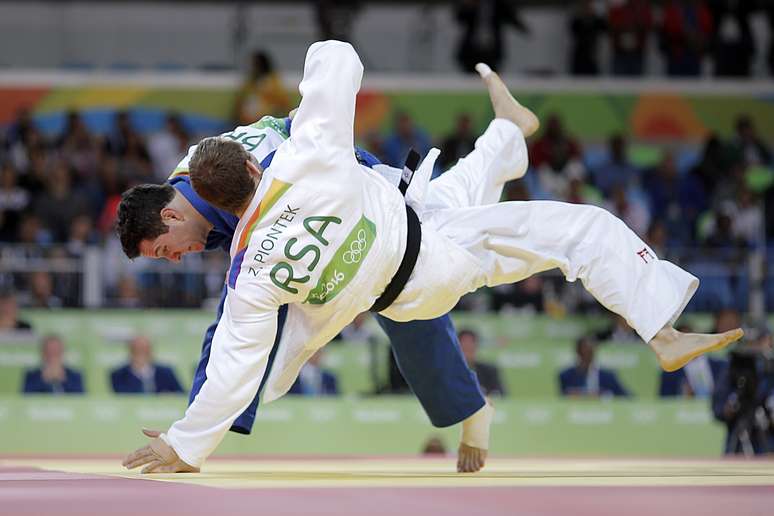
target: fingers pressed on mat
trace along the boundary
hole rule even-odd
[[[161,462],[157,460],[153,460],[151,463],[146,466],[141,470],[141,474],[156,473],[156,469],[163,465],[162,464]]]
[[[155,452],[149,447],[145,447],[129,454],[122,463],[124,466],[131,469],[132,468],[145,463],[155,458],[156,456]]]

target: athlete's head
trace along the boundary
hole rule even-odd
[[[189,172],[192,186],[198,195],[212,205],[236,215],[240,216],[249,203],[253,196],[261,176],[261,170],[250,153],[239,143],[223,137],[210,137],[202,140],[198,145],[189,163]]]
[[[141,256],[152,258],[163,258],[177,262],[186,254],[203,251],[209,229],[203,219],[174,187],[168,184],[160,185],[145,184],[136,186],[124,193],[118,208],[117,231],[125,254],[131,259]]]

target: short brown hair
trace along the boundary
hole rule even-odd
[[[250,160],[251,156],[242,145],[231,139],[220,137],[211,137],[201,140],[189,163],[189,172],[192,186],[198,195],[211,204],[230,213],[237,214],[249,201],[254,193],[256,186],[252,177],[246,168],[246,161]]]

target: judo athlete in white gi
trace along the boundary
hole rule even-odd
[[[428,192],[428,182],[438,151],[433,149],[419,167],[404,197],[384,177],[359,165],[353,155],[353,128],[355,101],[364,69],[350,44],[331,41],[313,44],[307,54],[300,91],[302,98],[291,135],[277,150],[272,165],[262,173],[239,144],[220,138],[203,139],[190,163],[191,182],[199,195],[209,202],[240,217],[231,249],[232,265],[227,278],[229,288],[223,315],[215,334],[205,383],[183,418],[147,446],[129,455],[124,462],[127,467],[146,465],[145,472],[189,471],[198,469],[217,446],[233,421],[259,391],[264,404],[285,395],[305,361],[360,313],[378,305],[380,314],[397,321],[437,317],[449,311],[463,295],[479,288],[518,281],[543,270],[559,268],[570,281],[580,277],[585,287],[607,308],[619,314],[652,346],[665,370],[677,369],[701,353],[721,347],[742,336],[740,329],[720,335],[680,334],[671,327],[699,284],[697,279],[669,262],[661,261],[624,223],[600,208],[551,202],[513,202],[480,206],[436,207]],[[395,295],[389,296],[405,267],[405,258],[421,238],[417,259]],[[288,319],[279,345],[273,346],[279,305],[288,304]],[[448,192],[449,197],[486,196],[490,188],[472,186],[467,192]],[[260,246],[271,232],[282,241],[269,252]],[[422,220],[420,237],[417,233],[416,214]],[[388,296],[388,307],[379,305]]]

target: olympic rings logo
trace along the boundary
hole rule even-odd
[[[366,237],[366,233],[364,229],[360,229],[357,234],[357,240],[351,241],[350,250],[345,252],[342,258],[345,264],[354,264],[359,263],[362,258],[362,254],[365,249],[367,244]]]

